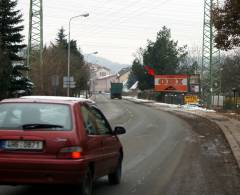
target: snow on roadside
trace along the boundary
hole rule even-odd
[[[155,106],[162,107],[168,110],[176,111],[189,112],[193,112],[195,113],[199,111],[202,112],[215,113],[216,111],[200,107],[196,105],[187,104],[185,105],[181,105],[171,104],[156,102],[152,100],[139,99],[136,97],[125,96],[122,98],[127,99],[132,100],[132,101],[141,103],[151,103]]]
[[[200,107],[196,105],[186,104],[187,105],[183,105],[182,104],[181,109],[188,111],[198,111],[209,112],[213,112],[213,113],[217,111],[213,110],[212,110]]]
[[[153,102],[152,100],[140,99],[139,99],[136,97],[127,96],[123,96],[124,99],[127,99],[132,100],[136,102],[148,103]]]

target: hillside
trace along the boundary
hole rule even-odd
[[[117,63],[101,57],[99,57],[95,55],[84,55],[86,61],[90,63],[102,65],[100,66],[104,66],[108,68],[113,72],[111,73],[116,73],[122,69],[123,68],[130,66],[131,65]]]

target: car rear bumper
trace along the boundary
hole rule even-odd
[[[0,184],[9,184],[13,185],[24,184],[76,184],[81,182],[84,177],[86,168],[87,168],[87,164],[82,160],[60,160],[56,159],[46,160],[18,160],[0,159]]]

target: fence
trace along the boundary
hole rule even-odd
[[[224,104],[224,109],[240,109],[240,97],[234,97],[236,98],[232,97],[225,97]]]

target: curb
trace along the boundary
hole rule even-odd
[[[230,130],[228,126],[223,124],[222,123],[206,115],[200,115],[196,113],[190,112],[184,112],[200,117],[202,117],[217,125],[222,131],[228,143],[229,144],[235,158],[237,162],[239,169],[240,167],[240,146],[237,141],[233,134]],[[139,102],[126,98],[125,100],[133,102],[137,104],[145,105],[146,106],[151,107],[155,107],[148,103],[153,103],[151,102]],[[160,109],[163,111],[167,111],[168,110]],[[228,118],[230,121],[230,118],[226,116],[224,117]],[[160,106],[157,108],[161,108]]]
[[[238,144],[236,139],[231,131],[230,131],[228,126],[221,124],[220,123],[220,122],[209,119],[205,117],[205,118],[218,125],[220,129],[222,129],[223,132],[230,146],[234,156],[237,162],[239,169],[240,167],[240,148]]]

